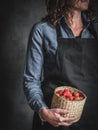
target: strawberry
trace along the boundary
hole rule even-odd
[[[68,97],[72,96],[72,94],[70,90],[69,89],[65,89],[64,92],[65,93],[62,95],[66,96],[70,96]]]
[[[75,97],[79,97],[80,95],[80,93],[79,92],[75,92],[74,95]]]
[[[71,101],[75,99],[74,96],[70,96],[69,100],[71,100]]]
[[[57,90],[57,94],[60,96],[62,96],[63,92],[63,90],[59,90],[58,92]]]
[[[71,92],[71,90],[67,88],[63,89],[65,90],[58,90],[57,93],[58,96],[63,96],[65,100],[71,100],[69,101],[78,100],[82,100],[84,98],[83,94],[78,91],[76,92]]]
[[[66,100],[70,100],[70,97],[66,96],[63,98]]]

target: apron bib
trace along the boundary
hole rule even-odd
[[[79,89],[83,91],[87,96],[87,101],[85,105],[84,112],[81,119],[80,123],[83,123],[85,126],[88,122],[88,125],[97,125],[98,119],[97,113],[98,107],[97,94],[98,96],[98,53],[98,40],[92,39],[60,39],[58,43],[57,56],[57,66],[59,73],[60,77],[62,77],[62,82],[66,84],[63,85],[70,85]]]
[[[54,89],[58,86],[65,85],[73,86],[82,91],[87,95],[87,99],[83,112],[82,116],[80,120],[77,124],[80,126],[80,130],[84,129],[82,130],[97,130],[98,128],[98,117],[97,113],[98,109],[98,100],[97,102],[98,94],[98,39],[87,39],[75,38],[71,39],[61,38],[61,34],[60,29],[57,28],[57,32],[58,44],[56,55],[56,66],[53,73],[50,75],[48,84],[46,85],[48,86],[47,93],[45,90],[46,96],[46,102],[49,102],[49,99],[52,97]],[[51,100],[50,100],[50,104],[51,104]]]
[[[87,130],[91,128],[91,130],[96,129],[98,129],[98,117],[97,113],[98,107],[98,100],[97,102],[98,94],[98,39],[88,39],[74,38],[72,39],[60,38],[61,36],[59,29],[57,27],[58,45],[56,56],[56,62],[57,66],[52,77],[52,80],[54,76],[55,78],[55,83],[57,83],[57,85],[67,85],[75,87],[78,89],[82,90],[87,96],[87,99],[82,116],[79,122],[77,123],[81,126],[83,126],[83,128]]]

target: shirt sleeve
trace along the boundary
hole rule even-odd
[[[27,47],[26,63],[24,73],[24,91],[27,98],[27,100],[30,106],[34,111],[38,112],[41,108],[45,107],[46,108],[47,106],[44,101],[43,95],[41,87],[42,76],[43,66],[43,60],[44,62],[43,56],[44,58],[43,53],[43,37],[42,33],[41,28],[40,29],[36,23],[33,28],[29,37],[28,48]]]

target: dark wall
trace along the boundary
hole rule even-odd
[[[31,130],[32,124],[33,111],[31,109],[28,105],[24,94],[23,87],[23,72],[24,68],[27,45],[29,33],[33,24],[38,21],[40,20],[40,18],[44,16],[46,12],[45,11],[45,7],[44,0],[2,0],[2,2],[0,2],[0,82],[1,80],[0,90],[1,100],[0,100],[2,108],[1,115],[2,113],[2,130]]]
[[[22,85],[23,79],[23,72],[24,68],[27,45],[29,33],[32,26],[35,22],[40,20],[40,18],[44,16],[46,12],[45,11],[45,7],[44,0],[1,0],[0,5],[0,94],[1,98],[0,99],[1,107],[2,121],[1,126],[2,124],[2,130],[31,130],[32,124],[33,111],[30,108],[27,103],[26,98],[23,91],[23,83]]]

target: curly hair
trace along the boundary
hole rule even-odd
[[[75,1],[78,2],[79,0],[46,0],[47,13],[48,13],[44,19],[48,20],[48,21],[54,25],[56,25],[56,24],[58,20],[58,18],[59,18],[63,15],[67,17],[68,17],[68,12],[70,12],[73,17],[73,12],[72,14],[71,10],[73,7],[75,3]],[[96,7],[96,0],[90,0],[90,5],[89,3],[88,11],[90,15],[95,15]]]

